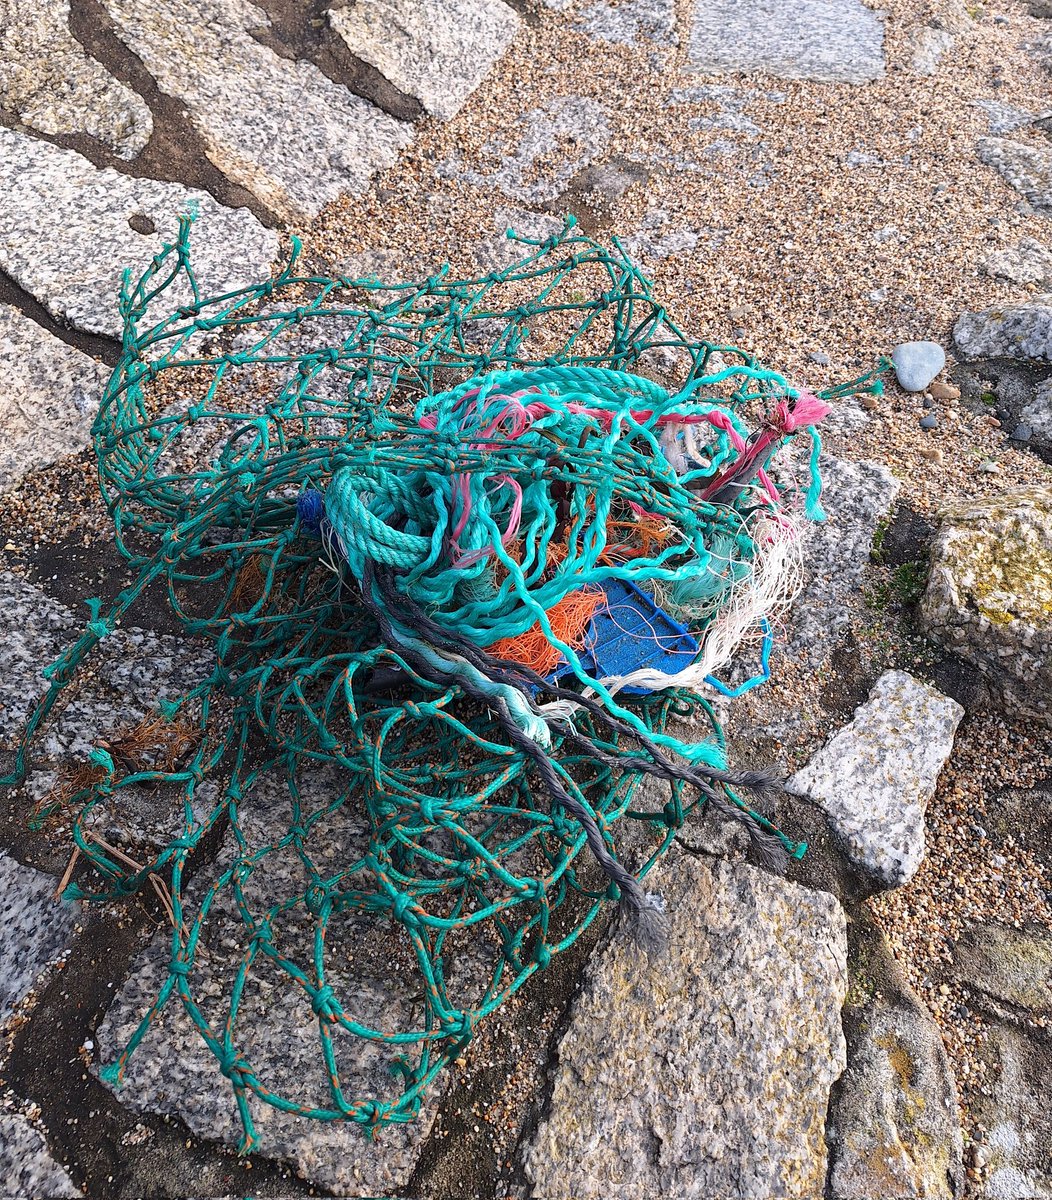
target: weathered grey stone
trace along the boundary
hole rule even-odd
[[[870,415],[858,405],[857,401],[851,398],[834,403],[831,413],[823,421],[823,430],[833,430],[843,433],[849,433],[856,432],[868,427],[872,422]]]
[[[921,615],[928,632],[945,647],[978,667],[990,691],[1009,713],[1052,724],[1052,487],[1031,487],[949,509],[944,515],[932,550],[932,568],[921,606]]]
[[[419,100],[426,111],[446,121],[453,117],[502,56],[518,30],[519,17],[501,0],[360,0],[352,6],[329,9],[329,21],[355,55],[374,66],[400,91]]]
[[[1035,284],[1042,290],[1052,289],[1052,249],[1033,238],[1028,237],[1021,240],[1017,247],[1013,247],[993,253],[985,260],[984,269],[988,274],[1020,284]]]
[[[1032,55],[1045,70],[1052,71],[1052,32],[1044,31],[1027,47]]]
[[[972,990],[988,997],[997,1005],[1006,1005],[1009,1012],[1020,1010],[1035,1017],[1052,1018],[1052,935],[1041,925],[1018,930],[1006,925],[987,923],[970,929],[954,946],[955,974]]]
[[[1052,296],[1044,295],[1022,304],[962,314],[954,326],[954,340],[958,351],[965,358],[1002,358],[1025,359],[1048,363],[1052,362]]]
[[[483,155],[495,164],[491,170],[465,168],[457,152],[439,166],[439,173],[447,177],[456,177],[482,188],[498,187],[509,198],[532,204],[541,204],[553,200],[563,192],[577,171],[588,164],[606,148],[611,136],[611,130],[603,109],[596,101],[586,97],[564,96],[556,99],[545,108],[531,110],[516,123],[517,141],[514,133],[497,135],[483,147]]]
[[[1047,380],[1037,386],[1033,398],[1020,410],[1020,419],[1030,427],[1032,440],[1047,445],[1052,445],[1052,380]]]
[[[878,679],[865,703],[857,709],[851,722],[834,736],[785,786],[790,793],[809,796],[825,809],[853,864],[884,888],[902,886],[916,873],[924,854],[924,811],[934,791],[939,773],[950,755],[963,708],[955,701],[902,671],[887,671]]]
[[[117,302],[122,272],[128,266],[137,278],[166,242],[174,240],[180,214],[193,210],[201,217],[191,237],[193,263],[203,294],[218,294],[267,277],[278,245],[276,232],[266,229],[245,209],[231,210],[216,203],[209,195],[169,183],[127,177],[108,169],[98,169],[81,155],[0,126],[0,191],[4,195],[3,221],[0,225],[0,266],[59,319],[91,332],[117,336],[122,332]],[[168,290],[162,303],[151,306],[146,319],[156,321],[191,298],[190,288],[181,283]],[[156,227],[157,233],[140,234],[128,223],[135,216],[144,217]]]
[[[563,227],[563,219],[516,208],[501,208],[494,214],[494,228],[499,231],[494,237],[483,239],[472,248],[472,255],[480,272],[487,273],[505,269],[530,254],[533,248],[507,235],[510,230],[520,237],[542,240],[560,233]]]
[[[670,214],[664,209],[654,208],[647,212],[638,231],[621,238],[622,244],[632,258],[661,260],[675,255],[688,254],[695,250],[700,239],[699,233],[691,229],[678,227],[670,223]]]
[[[1031,124],[1035,119],[1035,113],[994,100],[978,100],[971,102],[973,106],[986,112],[989,122],[989,133],[1000,136]]]
[[[970,1098],[971,1116],[988,1130],[983,1145],[986,1162],[984,1181],[975,1189],[980,1200],[1051,1200],[1052,1188],[1052,1116],[1048,1103],[1048,1081],[1052,1074],[1052,1050],[1044,1039],[1039,1041],[1010,1026],[995,1024],[989,1028],[986,1041],[979,1048],[987,1067],[987,1086]]]
[[[57,879],[20,863],[0,852],[0,957],[4,965],[0,978],[0,1022],[6,1021],[18,1003],[31,992],[37,981],[46,970],[64,957],[73,941],[77,917],[77,905],[53,898]]]
[[[956,1088],[937,1025],[912,991],[906,988],[891,1001],[876,995],[850,1021],[856,1035],[849,1037],[848,1068],[840,1080],[827,1131],[830,1144],[830,1196],[832,1200],[902,1200],[915,1197],[930,1200],[951,1200],[961,1193],[963,1145]]]
[[[88,445],[91,425],[109,369],[59,340],[17,310],[7,306],[0,306],[0,359],[8,364],[4,391],[0,396],[0,425],[5,433],[0,448],[0,493],[28,472],[51,464],[64,455],[81,450]]]
[[[20,0],[0,0],[0,106],[16,114],[26,126],[50,135],[86,134],[109,145],[120,158],[132,159],[146,146],[152,131],[152,115],[142,99],[107,72],[71,34],[69,26],[69,0],[35,0],[30,5]]]
[[[620,3],[612,3],[608,0],[595,0],[581,15],[574,27],[598,40],[635,47],[650,42],[669,47],[677,45],[675,0],[630,0]]]
[[[119,726],[131,725],[156,708],[158,701],[175,699],[199,681],[212,663],[211,651],[180,639],[129,626],[118,628],[105,637],[93,654],[91,686],[76,688],[42,734],[39,748],[44,757],[87,756],[100,736]],[[86,629],[88,610],[78,616],[39,589],[7,572],[0,573],[0,677],[5,683],[0,714],[0,747],[10,748],[21,735],[25,722],[49,684],[41,673]]]
[[[0,1117],[0,1177],[4,1194],[12,1200],[26,1200],[30,1197],[62,1198],[79,1197],[84,1194],[77,1188],[64,1169],[51,1157],[43,1137],[26,1117],[17,1112],[1,1112]]]
[[[910,40],[911,57],[910,64],[913,73],[920,76],[933,76],[939,68],[940,60],[954,45],[954,36],[949,31],[923,26],[912,34]]]
[[[892,352],[892,359],[898,384],[908,392],[923,392],[943,369],[946,361],[944,349],[937,343],[926,340],[899,344]]]
[[[1009,184],[1023,195],[1029,204],[1039,213],[1052,214],[1052,148],[1037,147],[1003,138],[988,137],[979,140],[978,149],[979,157],[985,164],[998,170]]]
[[[383,1128],[371,1142],[357,1122],[313,1121],[279,1111],[249,1094],[261,1154],[291,1161],[301,1175],[342,1195],[401,1195],[435,1116],[438,1086],[413,1122]],[[122,1104],[136,1110],[178,1115],[195,1134],[234,1145],[243,1136],[233,1092],[176,993],[128,1064],[118,1095]],[[331,1108],[333,1100],[320,1040],[319,1021],[306,991],[260,953],[251,969],[229,1038],[263,1086],[303,1104]],[[422,984],[408,939],[392,922],[344,912],[331,917],[324,948],[325,980],[347,1017],[378,1030],[401,1032],[417,1028],[423,1020]],[[316,987],[314,920],[303,901],[313,879],[300,853],[291,844],[260,857],[253,869],[242,876],[242,902],[267,928],[284,959],[295,962]],[[222,1028],[230,1012],[232,989],[255,932],[240,917],[230,887],[221,890],[202,925],[198,952],[185,986],[213,1028]],[[327,769],[302,771],[298,779],[303,814],[333,807],[303,835],[304,852],[325,879],[352,868],[365,852],[369,832],[357,803],[334,807],[334,799],[347,792],[348,780]],[[171,930],[161,930],[138,959],[98,1029],[99,1065],[113,1062],[166,981],[172,950]],[[335,1028],[333,1038],[340,1083],[348,1100],[391,1101],[401,1092],[401,1079],[389,1068],[403,1050]],[[239,829],[246,842],[242,862],[279,843],[295,819],[286,785],[270,774],[260,779],[239,805]],[[236,847],[230,837],[215,864],[198,876],[186,899],[187,920],[193,920],[208,884],[235,863]],[[295,896],[299,903],[285,912],[276,906]],[[473,1001],[450,985],[457,1002]]]
[[[786,651],[792,657],[816,666],[828,656],[838,637],[854,620],[852,605],[858,601],[878,522],[890,512],[901,483],[881,464],[864,461],[857,463],[822,455],[823,503],[828,515],[823,523],[807,525],[804,561],[809,578],[790,615]]]
[[[711,863],[673,852],[648,878],[648,886],[663,895],[670,922],[670,950],[660,962],[647,962],[621,933],[594,959],[560,1045],[550,1109],[524,1156],[534,1196],[600,1200],[614,1195],[649,1200],[667,1197],[813,1197],[822,1195],[826,1169],[824,1126],[829,1088],[844,1068],[845,1050],[840,1015],[846,980],[845,917],[834,897],[782,881],[743,864]]]
[[[688,47],[688,68],[705,72],[766,72],[779,77],[860,84],[882,77],[884,66],[882,16],[857,0],[696,0]]]
[[[411,128],[332,81],[310,62],[286,60],[247,32],[270,25],[265,12],[248,0],[103,0],[123,40],[141,58],[162,91],[184,102],[206,145],[208,157],[225,175],[247,188],[283,220],[308,219],[343,192],[363,192],[374,172],[394,165],[399,151],[411,140]]]

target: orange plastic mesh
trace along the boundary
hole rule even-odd
[[[583,589],[569,594],[546,612],[554,636],[576,650],[582,648],[588,627],[596,611],[604,602],[603,591],[595,589]],[[546,677],[560,662],[560,652],[547,638],[538,621],[524,633],[515,637],[500,639],[487,648],[494,656],[519,663]]]

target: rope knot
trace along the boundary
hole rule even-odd
[[[416,924],[415,915],[411,910],[414,903],[413,897],[406,893],[399,893],[393,900],[391,908],[392,915],[395,920],[404,924]]]
[[[312,1009],[316,1016],[327,1021],[332,1021],[338,1018],[342,1010],[331,985],[324,985],[313,993],[311,1001]]]
[[[221,1073],[232,1081],[235,1087],[244,1087],[246,1078],[252,1075],[251,1067],[245,1058],[233,1047],[227,1047],[223,1052],[218,1061]]]
[[[313,917],[320,917],[329,899],[331,890],[326,884],[314,883],[307,888],[304,897],[305,905]]]

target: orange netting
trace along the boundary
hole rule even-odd
[[[546,612],[554,636],[576,650],[583,647],[586,632],[593,617],[606,598],[600,589],[583,589],[569,594]],[[550,674],[559,664],[561,656],[537,622],[523,634],[499,640],[487,648],[494,656],[522,664],[543,676]]]

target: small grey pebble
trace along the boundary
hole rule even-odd
[[[934,430],[937,426],[937,417],[933,414],[929,414],[920,418],[919,424],[922,429],[929,430]]]
[[[995,24],[1006,25],[1010,23],[1008,16],[999,15],[995,15],[993,19]]]
[[[892,361],[899,385],[907,392],[924,392],[946,366],[945,353],[941,346],[931,341],[915,341],[901,344],[895,347],[892,354]]]
[[[830,365],[830,359],[829,355],[823,352],[809,352],[808,356],[811,361],[819,365],[826,366]]]
[[[1011,435],[1011,439],[1019,441],[1028,441],[1033,435],[1033,429],[1030,425],[1023,423],[1019,423],[1014,429]]]
[[[922,404],[926,408],[931,408],[934,406],[935,402],[932,396],[926,394],[923,398]]]

